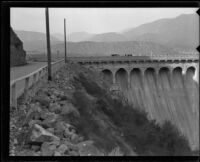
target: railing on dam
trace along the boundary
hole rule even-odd
[[[101,56],[89,57],[69,57],[68,59],[75,62],[84,62],[91,61],[93,62],[98,61],[96,62],[103,61],[129,61],[142,60],[146,61],[147,60],[179,60],[199,60],[199,55],[197,54],[186,54],[182,55],[159,55],[143,56],[105,56],[99,57]]]
[[[25,97],[27,93],[29,88],[36,85],[37,82],[41,79],[47,75],[47,70],[48,72],[47,65],[27,75],[20,78],[14,80],[10,82],[10,106],[17,107],[17,100],[23,93]],[[62,67],[65,65],[64,59],[63,59],[56,62],[52,63],[52,72],[53,74],[57,71]],[[15,87],[20,86],[21,88],[19,90]]]

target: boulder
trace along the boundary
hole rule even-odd
[[[36,152],[40,150],[40,146],[36,145],[32,145],[31,148],[32,150]]]
[[[65,138],[70,139],[71,135],[70,131],[67,129],[65,129],[63,133],[63,134]]]
[[[35,152],[36,151],[30,150],[22,150],[24,151],[20,151],[19,154],[18,152],[16,156],[40,156],[40,154]]]
[[[70,151],[68,152],[69,156],[80,156],[78,151]]]
[[[56,151],[54,152],[54,156],[62,156],[60,152]]]
[[[93,144],[93,141],[87,140],[89,141],[85,141],[81,142],[78,144],[77,145],[79,149],[79,152],[80,156],[97,156],[101,153],[100,152]]]
[[[37,124],[34,124],[34,125],[31,132],[30,139],[29,138],[30,142],[43,142],[41,143],[45,142],[56,141],[60,141],[60,138],[54,135],[48,131],[44,129],[44,128]]]
[[[44,142],[41,147],[41,150],[42,156],[50,156],[54,155],[54,151],[55,152],[57,145],[56,147],[55,143],[48,142]]]
[[[41,125],[43,123],[39,120],[33,120],[31,119],[28,124],[30,126],[28,127],[32,127],[34,124],[38,124]]]
[[[76,117],[79,117],[80,115],[76,108],[70,103],[67,103],[62,107],[61,114],[65,115],[66,114],[72,114]]]
[[[72,132],[70,139],[72,143],[78,143],[79,141],[79,136],[77,134],[73,133]]]
[[[54,112],[57,114],[61,112],[61,108],[59,104],[55,103],[51,103],[49,107],[49,111],[52,112]],[[56,112],[57,112],[58,113],[56,113]]]
[[[78,151],[78,146],[77,146],[74,144],[73,144],[66,139],[60,142],[64,144],[68,147],[69,151]]]
[[[54,128],[47,128],[46,130],[53,134],[54,134]]]
[[[55,130],[64,131],[66,127],[65,126],[64,122],[60,121],[58,122],[56,122],[55,127],[54,126]]]
[[[55,122],[56,122],[56,121],[58,117],[58,115],[54,113],[49,113],[51,112],[47,113],[46,112],[46,116],[43,121],[43,124],[51,124]]]
[[[56,152],[58,152],[62,155],[63,155],[70,150],[69,149],[65,144],[62,144],[57,148]]]
[[[35,102],[39,102],[41,106],[45,107],[49,107],[50,100],[49,99],[46,95],[38,95],[40,96],[35,96],[32,101]]]
[[[25,119],[23,125],[30,124],[28,123],[32,120],[38,120],[40,117],[40,113],[41,115],[42,110],[39,105],[39,103],[34,104],[33,102],[31,105],[30,103],[30,107],[29,111],[28,111]]]

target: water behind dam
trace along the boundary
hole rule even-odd
[[[144,78],[139,69],[132,69],[130,76],[130,85],[128,86],[127,72],[123,69],[119,69],[116,74],[116,82],[119,83],[121,89],[127,98],[129,102],[133,104],[137,108],[143,108],[148,112],[149,118],[154,119],[158,122],[162,124],[164,120],[169,120],[178,127],[178,128],[189,140],[192,149],[199,149],[199,83],[195,81],[194,77],[195,73],[195,69],[191,66],[186,72],[186,74],[182,74],[182,68],[175,68],[170,76],[168,68],[162,68],[157,76],[153,68],[148,68],[145,72]],[[112,83],[112,75],[107,71],[104,72],[104,77]]]

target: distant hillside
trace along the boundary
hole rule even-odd
[[[67,40],[73,42],[78,42],[88,40],[92,37],[93,37],[94,34],[89,33],[85,32],[74,32],[76,33],[72,33],[68,35],[67,36]]]
[[[112,32],[109,33],[97,34],[92,37],[93,38],[88,39],[88,41],[103,42],[113,42],[122,41],[126,41],[127,39],[124,35]]]
[[[173,47],[182,47],[195,48],[198,46],[199,42],[198,43],[199,35],[199,24],[198,15],[192,14],[185,14],[171,19],[163,19],[155,21],[151,23],[144,24],[138,27],[129,30],[123,33],[129,40],[148,41],[167,45]]]
[[[23,31],[15,30],[16,33],[20,38],[21,39],[24,41],[46,41],[46,34],[41,32],[25,31]],[[52,36],[51,36],[51,41],[58,41],[60,40],[56,38]]]
[[[46,34],[44,33],[39,32],[25,31],[21,31],[15,30],[15,32],[21,40],[22,40],[25,51],[40,51],[37,49],[46,48]],[[50,37],[51,41],[51,45],[58,44],[62,42],[58,39],[52,36]]]
[[[56,33],[51,35],[53,35],[53,37],[54,37],[60,41],[64,41],[64,34]]]
[[[93,34],[85,32],[80,32],[74,33],[67,35],[67,42],[68,50],[73,53],[79,53],[83,55],[93,55],[105,54],[107,55],[113,53],[133,53],[136,49],[137,53],[142,53],[143,49],[137,50],[140,45],[133,45],[133,47],[131,42],[135,41],[142,42],[150,42],[166,46],[180,52],[180,51],[187,52],[195,50],[199,43],[199,26],[198,15],[192,14],[185,14],[179,16],[175,18],[166,19],[162,19],[149,23],[144,24],[139,26],[135,28],[125,30],[121,33],[114,33],[114,32],[98,34]],[[46,49],[46,37],[45,33],[32,32],[22,31],[15,31],[24,44],[25,51],[38,51]],[[63,51],[63,34],[52,34],[51,39],[51,43],[53,50]],[[100,44],[92,43],[93,42],[101,42]],[[155,49],[149,48],[149,52]],[[116,42],[125,42],[119,44]],[[69,41],[74,42],[74,43],[69,43]],[[138,44],[137,42],[132,44]],[[78,44],[73,44],[76,42]],[[110,42],[110,44],[106,43]]]
[[[75,42],[68,42],[67,47],[67,53],[73,56],[108,56],[114,53],[117,53],[122,55],[126,54],[141,55],[149,55],[153,54],[158,55],[175,54],[176,52],[171,48],[165,47],[165,46],[149,42],[129,41],[127,42]],[[56,52],[58,50],[62,53],[64,53],[64,48],[63,44],[55,44],[57,45],[52,45],[52,51]]]
[[[193,49],[197,47],[199,43],[199,24],[198,15],[196,14],[184,14],[174,18],[162,19],[149,23],[144,24],[134,28],[127,29],[120,33],[106,33],[90,35],[90,39],[82,37],[82,33],[77,33],[73,35],[71,35],[71,40],[72,38],[74,42],[80,41],[84,41],[105,42],[126,41],[147,41],[156,43],[166,45],[170,47],[175,47],[177,50],[182,49],[186,50],[189,49]],[[74,40],[74,36],[76,36],[75,38]]]

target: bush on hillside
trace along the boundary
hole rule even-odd
[[[87,93],[96,97],[99,97],[105,94],[106,92],[105,90],[100,87],[97,83],[91,80],[86,77],[81,73],[80,73],[78,77],[78,78],[75,79],[78,80],[85,89],[87,92]]]
[[[105,131],[102,130],[101,126],[98,122],[95,117],[95,105],[93,101],[91,101],[91,100],[83,90],[78,90],[74,92],[73,97],[74,100],[73,101],[74,106],[77,108],[80,114],[80,117],[73,123],[77,123],[73,126],[75,126],[83,136],[87,139],[91,139],[91,135],[94,140],[95,138],[95,142],[97,146],[97,147],[101,147],[107,151],[109,151],[113,148],[115,141],[114,139],[110,138],[110,135],[108,134],[105,135]]]

